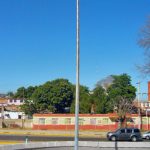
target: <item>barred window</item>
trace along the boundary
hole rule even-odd
[[[58,118],[52,118],[52,124],[55,124],[53,125],[58,124]]]
[[[84,123],[84,118],[79,118],[79,125],[83,125]]]
[[[108,118],[103,118],[103,122],[102,120],[103,124],[108,124]]]
[[[45,118],[39,118],[39,124],[41,125],[45,125]]]
[[[93,125],[97,124],[96,123],[96,118],[91,118],[90,120],[90,124]]]
[[[97,122],[98,125],[101,125],[102,124],[102,120],[100,118]]]
[[[66,125],[70,125],[71,123],[71,118],[65,118],[65,123]]]

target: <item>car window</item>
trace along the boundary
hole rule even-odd
[[[135,134],[136,133],[139,133],[140,132],[139,129],[134,129]]]
[[[127,129],[127,133],[132,133],[132,130],[131,129]]]
[[[125,129],[121,129],[121,131],[120,129],[121,133],[125,133]]]

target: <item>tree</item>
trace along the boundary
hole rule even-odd
[[[49,96],[51,100],[52,104],[52,105],[55,109],[56,114],[57,113],[61,113],[65,112],[65,108],[68,107],[70,107],[73,99],[73,86],[68,80],[64,79],[59,79],[55,80],[51,82],[52,86],[51,92],[50,92]]]
[[[7,93],[7,95],[9,98],[13,98],[14,97],[14,93],[10,91],[10,92]]]
[[[100,86],[96,85],[98,86],[93,90],[93,93],[91,97],[92,101],[92,103],[94,107],[95,111],[94,109],[95,113],[106,113],[107,111],[107,98],[106,94],[105,89]]]
[[[49,81],[47,82],[42,85],[35,87],[29,86],[27,89],[23,88],[22,87],[17,90],[16,95],[17,97],[20,96],[22,97],[22,91],[25,91],[24,96],[26,99],[25,98],[25,102],[21,107],[21,108],[25,113],[26,114],[32,115],[34,113],[47,113],[51,112],[56,113],[63,113],[67,110],[64,108],[70,108],[73,98],[73,86],[68,80],[64,79],[55,79],[57,80]]]
[[[46,82],[45,84],[40,86],[36,89],[32,95],[31,100],[32,98],[33,104],[35,108],[38,113],[53,112],[52,108],[51,105],[52,107],[50,96],[49,98],[49,94],[51,90],[51,84],[50,82]],[[30,108],[30,105],[29,106]]]
[[[79,96],[80,94],[79,103],[79,113],[90,113],[91,105],[92,105],[90,100],[90,96],[88,87],[80,85],[80,92]],[[74,99],[71,105],[71,111],[70,109],[71,113],[75,113],[75,85],[73,89],[74,89]]]
[[[145,58],[145,62],[141,65],[138,65],[137,67],[140,72],[144,75],[150,75],[150,16],[149,19],[146,24],[141,30],[140,33],[140,37],[138,43],[139,46],[145,49],[145,53],[144,54]]]
[[[32,95],[37,88],[37,86],[33,87],[34,86],[29,86],[28,88],[27,86],[26,93],[26,99],[31,99]]]
[[[16,93],[14,94],[14,98],[19,98],[23,99],[26,98],[26,88],[25,87],[22,87],[18,88]]]
[[[126,118],[126,114],[130,112],[133,101],[135,99],[136,93],[136,89],[135,87],[131,85],[131,78],[130,76],[126,74],[122,74],[122,75],[115,76],[117,75],[112,76],[114,79],[112,84],[107,90],[108,96],[108,100],[109,108],[108,106],[109,111],[115,111],[118,115],[118,117],[120,121],[121,125],[122,125]]]
[[[32,95],[37,88],[37,86],[33,87],[34,86],[30,86],[26,88],[24,87],[22,87],[18,88],[16,93],[14,95],[13,93],[13,98],[26,99],[31,99]]]
[[[26,115],[31,116],[35,113],[37,113],[37,109],[35,107],[35,105],[34,105],[32,100],[25,100],[23,105],[20,106],[21,111],[23,111]]]
[[[57,79],[55,80],[46,82],[45,84],[37,88],[33,94],[32,97],[33,102],[38,112],[48,112],[61,113],[65,112],[65,108],[68,107],[70,107],[73,99],[73,94],[72,85],[68,80],[64,79]]]

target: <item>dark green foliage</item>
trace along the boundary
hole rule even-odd
[[[100,86],[97,86],[93,91],[92,98],[92,102],[94,105],[95,109],[95,113],[106,113],[107,103],[107,99],[105,90]]]
[[[72,85],[68,80],[62,79],[58,79],[51,82],[47,82],[43,85],[36,89],[32,96],[32,99],[35,106],[38,112],[48,112],[63,113],[65,112],[65,108],[68,107],[70,107],[71,104],[73,99],[73,94]]]
[[[108,112],[112,112],[115,111],[117,113],[120,120],[124,120],[127,112],[128,113],[131,112],[132,107],[132,103],[135,98],[136,94],[136,89],[135,87],[131,85],[131,78],[127,74],[123,74],[118,76],[113,76],[114,79],[113,82],[107,90],[108,98]]]
[[[26,96],[25,94],[26,98],[26,99],[30,99],[32,95],[37,88],[37,86],[33,87],[34,86],[29,86],[26,90]]]
[[[32,100],[25,100],[24,104],[20,106],[20,108],[26,115],[31,116],[35,113],[37,113],[37,110]]]
[[[31,86],[27,87],[29,88],[22,87],[18,88],[16,93],[14,94],[13,98],[26,99],[30,99],[32,95],[37,88],[35,85],[35,87]]]
[[[100,80],[104,82],[99,82],[92,92],[89,91],[88,87],[80,85],[80,89],[79,108],[79,113],[106,113],[116,111],[120,117],[123,117],[129,110],[126,104],[129,104],[131,105],[133,100],[134,100],[135,96],[136,89],[131,84],[131,78],[127,74],[124,74],[120,75],[114,75],[110,76],[104,80]],[[29,86],[28,88],[20,87],[14,95],[14,98],[21,98],[25,99],[25,103],[21,106],[21,110],[25,112],[26,114],[31,115],[34,113],[50,113],[48,112],[57,113],[66,113],[70,112],[68,111],[69,109],[71,114],[75,112],[75,85],[71,84],[68,80],[64,79],[55,79],[57,80],[49,81],[47,82],[42,85],[35,87]],[[122,107],[124,106],[126,105],[126,107]]]
[[[79,113],[90,113],[91,105],[90,98],[89,89],[85,86],[80,86],[80,91],[79,106]],[[75,98],[71,106],[71,113],[74,113],[75,111]],[[74,98],[75,96],[75,85],[74,87]]]
[[[26,91],[25,87],[22,87],[18,88],[16,93],[14,94],[14,98],[18,98],[22,99],[26,98]]]
[[[136,95],[136,89],[135,87],[131,85],[131,80],[130,76],[127,75],[127,74],[123,74],[118,76],[113,76],[114,80],[112,84],[111,84],[107,90],[109,100],[110,99],[114,99],[119,96],[121,96],[128,99],[129,101],[133,101]]]

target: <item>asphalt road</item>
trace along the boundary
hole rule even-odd
[[[27,141],[25,140],[32,141],[73,141],[74,139],[74,137],[67,137],[69,136],[65,137],[62,137],[58,136],[60,137],[55,136],[57,137],[53,136],[33,136],[17,135],[0,135],[0,142],[1,140],[14,141]],[[79,140],[82,141],[106,141],[106,139],[102,138],[104,139],[89,137],[80,137]]]
[[[26,142],[26,141],[30,142],[37,141],[74,141],[74,137],[70,137],[66,136],[68,137],[48,136],[35,136],[29,135],[31,136],[19,135],[0,135],[0,141],[22,141]],[[88,137],[79,137],[79,141],[107,141],[107,139],[105,138]],[[142,140],[145,142],[150,142],[150,140]]]

